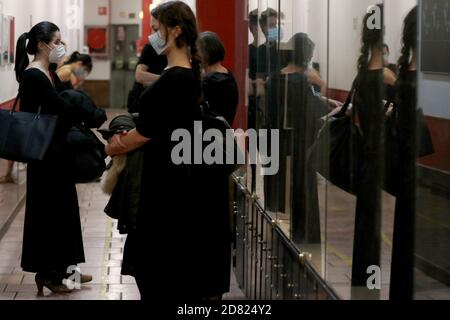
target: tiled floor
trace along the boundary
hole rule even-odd
[[[120,275],[124,242],[126,238],[120,235],[116,229],[117,222],[110,219],[102,212],[109,197],[102,193],[98,184],[78,185],[78,190],[86,259],[86,263],[80,266],[83,273],[91,274],[95,277],[93,282],[70,294],[64,295],[55,295],[46,290],[45,297],[37,297],[33,274],[23,273],[20,266],[23,221],[24,217],[23,208],[0,243],[0,300],[124,300],[139,300],[140,296],[137,287],[133,278]],[[234,279],[233,280],[231,293],[226,295],[225,299],[235,300],[244,298]]]

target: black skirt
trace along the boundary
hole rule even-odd
[[[27,178],[27,191],[22,260],[21,265],[24,271],[36,273],[65,269],[70,266],[85,262],[79,208],[76,185],[69,169],[72,157],[67,151],[48,156],[45,161],[30,163],[28,167]]]

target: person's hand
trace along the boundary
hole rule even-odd
[[[256,93],[257,97],[264,97],[265,95],[265,81],[262,79],[258,78],[256,81]]]
[[[248,96],[252,96],[256,93],[254,91],[255,83],[252,79],[248,79]]]
[[[330,110],[341,109],[343,105],[343,103],[339,101],[331,99],[329,99],[327,100],[328,104]]]
[[[391,117],[393,115],[394,111],[394,105],[391,103],[386,113],[386,114],[387,117]]]
[[[108,141],[109,143],[105,150],[108,155],[110,156],[114,156],[121,153],[121,151],[125,150],[126,149],[126,145],[122,142],[122,137],[127,136],[129,132],[125,131],[123,132],[115,135]]]
[[[110,142],[112,144],[117,144],[118,146],[125,147],[122,142],[122,137],[129,135],[127,131],[123,131],[122,133],[114,135],[111,139]]]

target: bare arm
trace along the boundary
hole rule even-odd
[[[256,81],[256,93],[257,97],[264,97],[265,95],[265,80],[260,78],[257,78]]]
[[[394,86],[397,80],[397,77],[395,73],[391,70],[387,68],[384,68],[384,83],[387,85]]]
[[[126,154],[140,148],[146,144],[151,140],[139,134],[139,132],[135,129],[129,132],[125,132],[120,135],[115,135],[110,142],[106,147],[105,150],[108,155],[112,157],[118,155]]]
[[[146,87],[150,86],[152,84],[159,79],[160,76],[152,73],[148,72],[148,68],[146,65],[140,64],[137,67],[135,77],[136,81]]]
[[[315,85],[321,88],[321,93],[324,97],[327,93],[327,85],[325,81],[321,79],[320,75],[319,74],[316,70],[312,69],[308,74],[308,80],[310,84]]]

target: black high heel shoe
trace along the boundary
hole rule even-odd
[[[45,286],[48,289],[53,293],[60,294],[70,293],[73,291],[62,284],[55,285],[52,281],[53,280],[40,276],[42,275],[36,274],[35,279],[38,291],[38,296],[42,296],[44,295],[44,291],[43,290]]]

